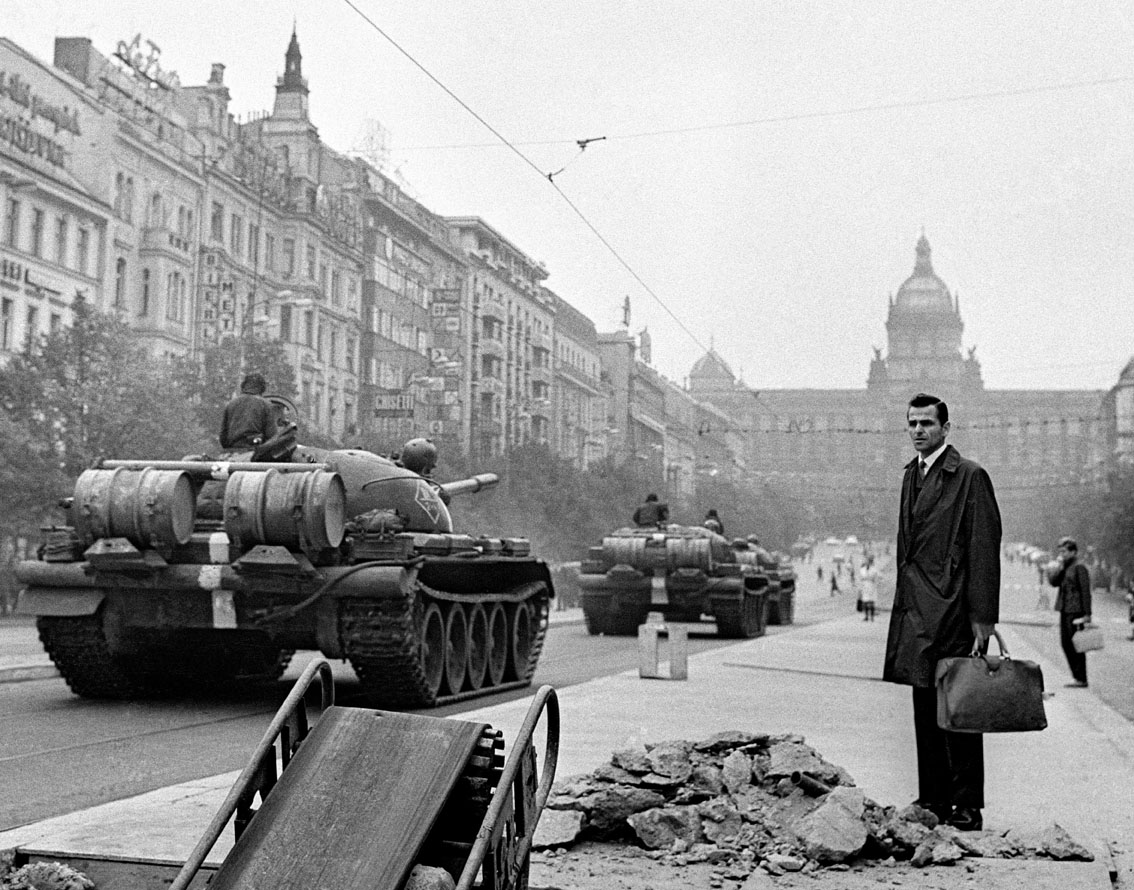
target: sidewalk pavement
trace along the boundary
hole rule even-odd
[[[58,672],[44,650],[32,620],[6,618],[0,621],[0,683],[42,679],[58,676]]]
[[[562,721],[558,777],[588,772],[607,761],[612,751],[644,741],[701,738],[722,730],[802,734],[825,758],[846,768],[867,795],[882,804],[905,805],[917,795],[910,690],[879,681],[888,622],[866,622],[853,613],[818,624],[798,627],[691,656],[687,681],[645,680],[631,671],[561,689],[558,694]],[[1049,727],[1043,732],[986,736],[986,829],[1042,829],[1056,822],[1099,855],[1105,841],[1120,841],[1125,849],[1134,835],[1134,809],[1128,800],[1134,785],[1134,727],[1088,690],[1060,690],[1046,702]],[[0,833],[0,849],[23,845],[44,849],[183,860],[237,775],[232,773],[163,789]],[[487,722],[513,738],[528,709],[527,699],[464,711],[459,718]],[[1059,874],[1062,890],[1078,887],[1109,887],[1105,858]],[[982,878],[983,887],[1047,886],[1054,863],[1031,861],[1018,863],[1035,874],[1021,885],[1021,871],[1013,867],[1011,883]],[[1038,661],[1038,656],[1011,626],[1001,627],[1012,657]],[[970,886],[974,876],[961,869],[938,869],[934,877],[942,888]],[[1118,865],[1126,881],[1132,876],[1130,855],[1120,850]],[[219,862],[231,843],[228,831],[212,855]],[[556,624],[568,619],[568,613],[553,613]],[[1052,665],[1048,687],[1060,673]]]

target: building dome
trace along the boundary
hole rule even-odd
[[[947,287],[934,271],[931,262],[931,247],[923,233],[916,244],[916,260],[913,272],[900,287],[895,298],[895,308],[923,312],[951,312],[955,307]]]
[[[695,362],[690,372],[690,378],[697,378],[722,380],[726,379],[730,383],[736,379],[733,373],[725,361],[711,347],[708,352]]]

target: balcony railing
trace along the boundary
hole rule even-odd
[[[497,357],[504,360],[507,356],[506,346],[503,341],[488,337],[481,337],[479,341],[480,350],[482,354]]]
[[[480,312],[482,317],[493,318],[503,322],[507,320],[507,311],[503,300],[495,297],[482,297],[480,303]]]
[[[552,410],[552,403],[550,399],[544,398],[535,398],[530,403],[530,413],[534,416],[539,416],[545,418],[550,419]]]
[[[480,393],[503,396],[505,389],[504,381],[500,380],[499,378],[487,376],[481,376],[476,382]]]
[[[141,250],[156,250],[171,251],[184,255],[188,255],[193,247],[189,239],[166,227],[148,227],[143,230]]]
[[[552,339],[550,334],[533,334],[531,338],[531,344],[533,348],[549,352],[552,350]]]
[[[601,383],[598,378],[587,374],[575,366],[563,360],[557,360],[555,364],[555,370],[557,374],[575,383],[580,386],[593,390],[597,392]]]

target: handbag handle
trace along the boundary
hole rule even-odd
[[[991,638],[995,638],[998,644],[1000,657],[1006,659],[1010,658],[1009,654],[999,630],[993,628],[992,635],[987,642],[991,642]],[[985,656],[985,652],[978,651],[975,639],[974,641],[974,647],[971,653],[972,657],[979,657],[987,663]]]

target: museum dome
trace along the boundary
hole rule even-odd
[[[726,379],[730,382],[735,380],[733,373],[726,362],[716,353],[715,349],[712,348],[694,363],[690,372],[690,376],[705,379]]]
[[[934,272],[931,261],[931,249],[928,241],[923,232],[916,245],[916,260],[913,272],[898,289],[894,302],[895,308],[926,312],[954,312],[954,303],[946,285]]]

